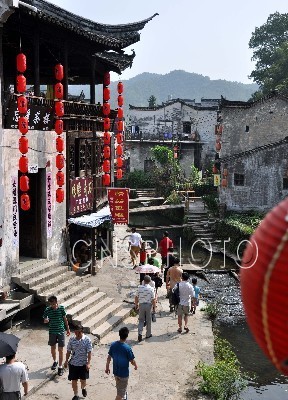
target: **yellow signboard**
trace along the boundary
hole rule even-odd
[[[214,176],[214,186],[220,186],[220,180],[221,182],[220,175],[221,174],[216,174],[212,175]]]

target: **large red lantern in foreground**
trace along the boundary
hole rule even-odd
[[[269,212],[251,237],[243,256],[241,272],[241,292],[248,324],[258,344],[269,358],[278,370],[287,375],[288,375],[288,350],[287,346],[288,340],[287,318],[288,302],[287,290],[288,282],[288,270],[287,266],[288,254],[288,198],[287,198]]]

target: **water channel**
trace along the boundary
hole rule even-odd
[[[198,283],[201,288],[202,294],[205,301],[217,303],[220,311],[215,324],[217,330],[220,337],[227,339],[230,343],[241,364],[243,371],[253,374],[253,381],[252,378],[247,389],[241,394],[241,400],[283,400],[288,399],[288,377],[283,376],[278,372],[260,349],[254,340],[245,321],[244,311],[242,306],[239,282],[228,271],[238,269],[238,267],[234,260],[220,253],[212,254],[208,251],[198,246],[192,246],[184,240],[178,238],[175,244],[176,251],[181,258],[182,264],[188,264],[191,262],[201,267],[205,266],[205,272],[208,282],[198,275]]]

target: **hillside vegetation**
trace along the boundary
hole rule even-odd
[[[127,112],[129,103],[134,106],[148,106],[148,98],[153,94],[156,98],[157,104],[161,104],[170,98],[193,99],[199,102],[201,98],[217,99],[222,96],[229,100],[247,101],[258,88],[257,84],[246,84],[222,80],[211,80],[209,77],[194,73],[189,73],[182,70],[175,70],[165,75],[150,73],[143,73],[128,80],[123,80],[124,85],[125,107]],[[78,95],[83,88],[86,100],[90,98],[89,86],[69,86],[69,94]],[[117,82],[111,82],[110,88],[111,90],[111,105],[113,108],[117,107],[116,99],[117,97]],[[96,91],[97,101],[102,102],[101,85],[97,86]]]

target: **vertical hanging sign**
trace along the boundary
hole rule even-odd
[[[47,223],[47,238],[52,238],[52,174],[51,172],[47,172],[46,177],[46,203]]]
[[[107,190],[109,207],[111,212],[112,220],[114,224],[129,224],[129,189],[125,188],[108,188]]]
[[[16,177],[12,177],[12,246],[15,248],[19,247],[19,228],[18,209],[18,178]]]

